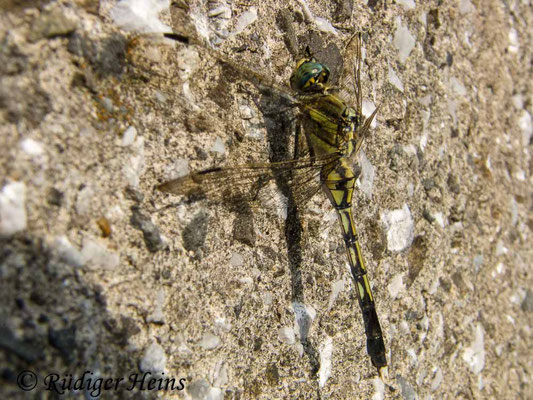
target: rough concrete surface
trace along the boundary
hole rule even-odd
[[[129,390],[127,384],[101,389],[100,398],[278,399],[533,399],[532,184],[532,6],[529,0],[505,0],[232,1],[161,1],[133,25],[113,0],[27,1],[0,1],[0,265],[2,398],[64,398],[44,385],[43,378],[55,373],[65,382],[85,376],[116,379],[147,371],[160,378],[184,379],[184,390]],[[296,215],[284,215],[282,197],[271,194],[274,201],[240,210],[204,201],[190,202],[155,190],[157,184],[201,168],[278,160],[282,137],[291,135],[295,114],[276,93],[269,94],[235,66],[251,68],[285,89],[297,57],[306,46],[338,76],[349,70],[354,55],[346,45],[355,30],[363,32],[363,95],[366,111],[382,105],[360,161],[362,173],[353,208],[387,347],[389,379],[380,381],[366,353],[364,329],[334,212],[320,192]],[[195,40],[190,45],[139,34],[165,25]],[[23,369],[38,374],[38,387],[25,393],[16,384]],[[65,389],[64,397],[95,398],[97,391]],[[353,88],[342,79],[336,83],[353,105]],[[216,50],[198,42],[214,42]]]

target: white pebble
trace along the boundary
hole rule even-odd
[[[128,163],[124,165],[123,169],[123,173],[127,183],[131,186],[135,188],[139,187],[140,177],[144,172],[146,165],[145,166],[144,145],[144,141],[143,137],[138,137],[134,144],[138,154],[133,155],[129,158]]]
[[[155,96],[158,101],[162,103],[164,103],[168,100],[168,96],[164,93],[158,90],[158,91],[155,92]]]
[[[144,52],[144,56],[147,60],[151,62],[151,63],[158,64],[161,62],[162,58],[162,54],[159,48],[155,46],[149,46]]]
[[[390,83],[403,93],[404,92],[404,88],[402,83],[400,79],[397,75],[395,71],[389,65],[388,68],[388,79],[389,83]]]
[[[518,119],[518,124],[522,132],[522,146],[528,146],[530,141],[533,134],[533,125],[531,116],[528,111],[524,110]]]
[[[374,388],[374,393],[372,397],[372,400],[383,400],[384,398],[385,389],[385,385],[383,381],[378,377],[371,380]]]
[[[221,341],[219,337],[215,335],[210,332],[206,332],[202,337],[202,338],[199,343],[200,347],[201,347],[205,350],[210,350],[214,349],[220,345]]]
[[[396,0],[396,2],[402,6],[407,10],[411,10],[415,8],[415,4],[414,0]]]
[[[288,206],[288,199],[274,184],[270,183],[262,188],[259,193],[259,199],[262,205],[267,209],[273,213],[279,218],[284,220],[287,218]]]
[[[505,267],[503,263],[498,263],[496,267],[496,272],[501,275],[501,274],[505,272]]]
[[[30,138],[25,138],[27,139],[23,139],[20,143],[21,149],[27,154],[31,156],[40,156],[44,153],[44,149],[42,144]]]
[[[408,321],[401,321],[399,327],[399,331],[404,335],[408,335],[410,332],[410,328],[408,323],[406,322]]]
[[[234,33],[237,34],[245,30],[248,26],[256,21],[258,16],[256,7],[250,7],[250,9],[241,14],[237,20],[236,25],[235,23]]]
[[[222,387],[226,385],[228,382],[228,366],[227,362],[223,361],[218,361],[215,366],[213,373],[213,377],[212,381],[214,386],[218,387]]]
[[[167,181],[176,179],[186,175],[189,173],[189,161],[183,158],[179,158],[174,162],[166,166],[163,175]]]
[[[81,190],[79,191],[77,197],[75,206],[76,212],[80,215],[85,215],[89,213],[91,205],[94,203],[94,198],[95,192],[91,186],[86,186]]]
[[[368,199],[372,199],[373,186],[375,171],[374,173],[374,168],[366,156],[366,155],[362,149],[358,155],[358,161],[361,167],[361,174],[358,178],[357,182],[360,189],[361,189]]]
[[[239,283],[240,282],[244,285],[253,284],[253,278],[249,277],[243,277],[239,279]]]
[[[411,144],[406,144],[408,145],[403,145],[402,148],[406,154],[410,157],[415,157],[417,154],[417,150],[415,146]]]
[[[295,334],[294,330],[290,327],[283,327],[279,329],[278,333],[278,337],[281,342],[288,344],[294,344],[295,342]]]
[[[368,117],[373,113],[376,108],[375,104],[371,101],[364,99],[362,102],[362,112],[363,116]],[[377,120],[375,117],[371,123],[371,128],[375,128],[377,125]]]
[[[527,295],[527,291],[522,288],[518,288],[515,292],[513,292],[509,299],[511,303],[515,304],[517,305],[522,303],[525,299]]]
[[[156,294],[154,302],[154,309],[151,315],[147,316],[147,322],[149,322],[161,324],[165,322],[165,315],[163,309],[165,298],[165,291],[162,287]]]
[[[159,13],[169,8],[170,4],[170,0],[121,0],[110,10],[110,16],[115,24],[122,29],[129,31],[148,32],[148,33],[161,32],[169,32],[173,31],[170,27],[159,20]]]
[[[423,11],[422,11],[420,15],[419,16],[418,20],[423,26],[427,26],[427,13]]]
[[[294,312],[295,322],[295,329],[301,341],[305,341],[306,340],[312,323],[316,316],[316,312],[312,306],[303,304],[299,302],[293,302],[292,307]]]
[[[193,353],[191,349],[184,343],[180,343],[180,344],[177,349],[177,353],[181,358],[186,359],[190,357]]]
[[[414,389],[408,381],[400,375],[396,375],[396,379],[400,387],[402,398],[405,400],[413,400],[417,399],[417,395]]]
[[[526,180],[526,176],[525,171],[521,170],[518,170],[515,174],[515,178],[520,181],[524,181]]]
[[[330,295],[328,303],[328,310],[330,310],[333,305],[339,294],[339,293],[343,291],[345,286],[345,282],[343,279],[339,280],[338,280],[332,284],[331,294]]]
[[[187,394],[190,395],[186,398],[190,398],[193,400],[224,400],[224,394],[220,388],[212,387],[210,383],[203,379],[193,381],[193,382],[187,385]]]
[[[511,28],[509,32],[508,37],[510,45],[508,47],[509,52],[514,53],[518,53],[519,49],[519,45],[518,34],[516,30],[517,29]]]
[[[517,224],[518,220],[519,213],[518,210],[518,205],[515,198],[513,197],[510,202],[511,214],[511,223],[514,227]]]
[[[304,15],[306,22],[310,22],[314,20],[314,17],[308,5],[305,0],[298,0],[299,3],[302,8],[302,11]]]
[[[404,204],[403,208],[390,211],[386,211],[381,214],[381,220],[386,232],[387,240],[387,246],[390,251],[401,251],[410,246],[414,238],[414,222],[407,204]]]
[[[440,285],[440,283],[438,279],[434,279],[429,289],[428,288],[428,293],[432,295],[435,294]]]
[[[338,34],[336,30],[331,23],[327,20],[321,17],[315,17],[311,11],[306,1],[304,0],[298,0],[305,18],[306,22],[310,23],[314,22],[317,29],[322,32],[329,33],[336,35]]]
[[[456,78],[454,77],[453,76],[450,80],[450,86],[454,92],[458,94],[463,96],[466,95],[467,91],[463,84]]]
[[[323,388],[331,375],[332,367],[333,342],[331,337],[327,336],[319,351],[320,357],[319,382],[319,387]]]
[[[433,391],[437,390],[440,386],[442,382],[443,378],[442,370],[439,368],[437,368],[433,379],[431,383],[431,391]]]
[[[224,143],[220,137],[217,137],[214,144],[213,145],[210,150],[211,151],[216,152],[222,155],[224,155],[226,151]]]
[[[198,51],[192,47],[188,46],[185,46],[178,51],[177,57],[178,75],[181,80],[187,81],[193,73],[198,67],[200,62],[200,57]],[[184,84],[183,89],[185,97],[190,97],[191,101],[193,98],[192,93],[190,93],[189,86]]]
[[[414,185],[413,183],[409,183],[407,186],[407,193],[408,197],[412,197],[414,193]]]
[[[243,265],[244,264],[244,260],[243,256],[237,253],[232,253],[232,255],[229,262],[232,267],[239,267]]]
[[[484,331],[482,325],[479,323],[477,323],[474,332],[475,337],[470,347],[467,347],[463,353],[462,357],[469,367],[472,372],[477,375],[483,370],[485,362],[484,337]]]
[[[263,292],[261,296],[263,301],[264,306],[270,306],[272,303],[272,296],[271,292],[267,291],[265,292]]]
[[[66,236],[60,236],[55,239],[54,245],[60,259],[69,265],[73,266],[78,268],[83,266],[84,262],[83,257],[81,253],[77,248],[72,245]]]
[[[126,130],[123,135],[121,142],[121,146],[125,147],[133,144],[137,135],[137,131],[136,131],[135,127],[131,126],[126,129]]]
[[[81,252],[83,263],[84,264],[94,269],[103,269],[110,270],[114,269],[119,265],[120,259],[118,254],[110,250],[104,245],[98,242],[97,240],[88,237],[83,239],[83,243]]]
[[[431,105],[432,101],[432,95],[426,95],[418,100],[420,104],[425,105],[423,106],[429,107]]]
[[[444,228],[445,221],[444,223],[444,217],[442,212],[438,212],[434,214],[434,216],[435,220],[440,227],[443,228]]]
[[[452,118],[453,126],[456,127],[457,125],[458,120],[457,113],[457,105],[455,101],[450,99],[448,99],[447,104],[448,111],[450,115]]]
[[[321,17],[315,17],[314,20],[315,20],[315,24],[318,30],[325,33],[329,33],[334,35],[338,35],[337,31],[329,21]]]
[[[399,293],[403,291],[405,289],[405,285],[403,281],[403,274],[397,274],[391,281],[387,288],[392,299],[393,298],[394,299],[398,297]]]
[[[244,105],[240,105],[239,109],[240,109],[241,118],[244,120],[249,120],[253,118],[254,117],[254,113],[250,106],[243,104]]]
[[[414,364],[416,365],[418,357],[417,359],[417,357],[415,349],[411,348],[410,348],[406,350],[406,352],[412,359]]]
[[[396,17],[396,29],[393,42],[394,46],[399,50],[399,59],[402,64],[405,62],[415,45],[416,41],[414,37],[410,32],[407,26],[403,26],[402,22],[400,17]]]
[[[484,259],[483,255],[479,254],[474,257],[473,262],[475,272],[478,273],[478,272],[480,268],[483,264],[484,263]]]
[[[27,225],[27,217],[25,209],[26,189],[24,182],[11,182],[4,186],[0,195],[0,235],[12,235],[25,229]]]
[[[517,110],[521,110],[523,108],[524,104],[524,96],[521,94],[517,94],[512,97],[512,102],[514,106]]]
[[[231,323],[228,321],[227,321],[225,317],[218,317],[215,319],[214,326],[218,329],[228,332],[231,330]]]
[[[140,362],[140,367],[141,371],[146,372],[150,372],[156,374],[160,374],[164,371],[166,367],[167,357],[164,350],[158,343],[154,342],[146,349],[144,355]]]
[[[464,15],[465,14],[472,12],[474,9],[474,8],[470,0],[460,0],[459,5],[459,12]]]
[[[500,238],[496,244],[496,256],[500,256],[508,253],[508,248],[504,245],[502,240]]]
[[[429,110],[423,110],[421,111],[423,126],[423,134],[421,135],[420,142],[420,147],[421,151],[424,151],[426,146],[427,146],[428,136],[428,131],[429,122],[431,115],[431,111]]]

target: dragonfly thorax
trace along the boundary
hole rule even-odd
[[[347,120],[356,124],[359,122],[358,119],[358,115],[356,111],[353,107],[347,106],[346,107],[343,111],[342,116]]]

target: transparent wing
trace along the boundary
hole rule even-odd
[[[361,80],[360,76],[361,72],[362,52],[362,40],[361,33],[359,32],[353,35],[347,43],[344,52],[344,66],[340,81],[341,92],[340,90],[339,96],[352,105],[360,117],[362,117],[362,99]]]
[[[379,104],[371,115],[365,118],[362,113],[362,98],[361,75],[362,51],[362,37],[361,32],[357,32],[351,37],[346,46],[344,51],[345,55],[345,63],[341,79],[341,88],[340,97],[348,101],[352,104],[358,116],[359,124],[355,135],[355,151],[352,158],[354,160],[359,151],[364,140],[369,134],[370,130],[370,126],[380,108]]]
[[[242,165],[238,166],[213,168],[197,172],[169,181],[158,186],[161,191],[184,196],[191,202],[205,197],[212,202],[233,205],[244,202],[251,203],[265,199],[261,192],[272,180],[276,181],[285,197],[291,196],[297,204],[303,204],[319,190],[321,185],[320,174],[323,168],[335,164],[339,158],[339,154],[334,153],[322,157],[297,159],[272,163]]]

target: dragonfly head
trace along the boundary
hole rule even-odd
[[[304,92],[311,92],[322,91],[329,78],[330,72],[329,68],[325,65],[318,62],[312,57],[307,57],[298,61],[295,69],[290,79],[291,88],[297,91]]]

